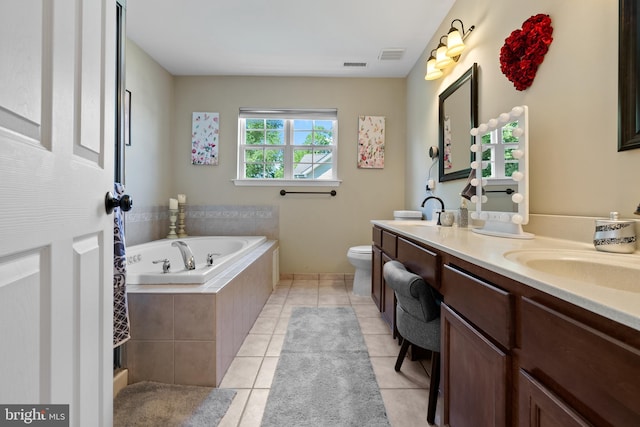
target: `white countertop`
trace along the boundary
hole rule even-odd
[[[566,250],[583,252],[597,256],[601,254],[590,244],[539,236],[529,240],[488,236],[475,233],[468,228],[429,226],[427,221],[372,220],[372,223],[482,267],[488,269],[600,315],[640,331],[640,275],[639,273],[637,291],[626,291],[562,278],[558,276],[538,271],[504,257],[505,252],[517,250],[542,250],[561,251]],[[618,259],[634,263],[640,270],[640,254],[637,250],[634,254],[610,254]]]

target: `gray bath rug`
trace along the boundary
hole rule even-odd
[[[389,427],[385,409],[356,316],[351,307],[322,308],[298,307],[292,313],[262,420],[262,427],[295,427],[346,426]]]
[[[227,411],[236,393],[234,390],[206,387],[165,384],[153,382],[139,382],[126,387],[114,398],[114,427],[141,427],[145,426],[180,427],[205,427],[217,426],[220,421]]]

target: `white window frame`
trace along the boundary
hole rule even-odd
[[[237,168],[236,177],[233,181],[236,186],[324,186],[333,187],[338,186],[341,182],[338,178],[338,121],[336,109],[307,110],[295,109],[266,109],[240,108],[238,121]],[[332,121],[332,135],[333,141],[331,145],[318,147],[329,149],[332,153],[331,164],[332,177],[328,179],[309,178],[297,179],[293,177],[294,166],[293,162],[295,149],[303,148],[303,146],[293,144],[294,137],[293,120],[317,120]],[[245,178],[245,148],[261,148],[274,148],[281,147],[284,151],[284,178]],[[279,146],[265,145],[245,144],[246,120],[251,118],[260,119],[276,119],[285,121],[285,127],[284,131],[285,143]]]

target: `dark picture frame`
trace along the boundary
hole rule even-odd
[[[638,43],[639,30],[638,26],[640,9],[637,0],[619,0],[619,50],[618,55],[619,59],[618,82],[618,151],[640,148],[640,56],[638,51],[640,47]]]
[[[129,90],[125,90],[124,105],[124,136],[125,146],[131,146],[131,93]]]

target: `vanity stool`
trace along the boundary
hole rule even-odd
[[[395,372],[399,371],[406,355],[409,345],[413,344],[424,349],[432,351],[431,362],[431,370],[427,419],[430,425],[434,423],[440,375],[440,309],[435,292],[421,277],[406,270],[403,264],[397,261],[388,261],[383,268],[383,276],[386,284],[394,290],[397,299],[396,314],[396,325],[399,334],[402,338],[402,345],[395,366]]]

